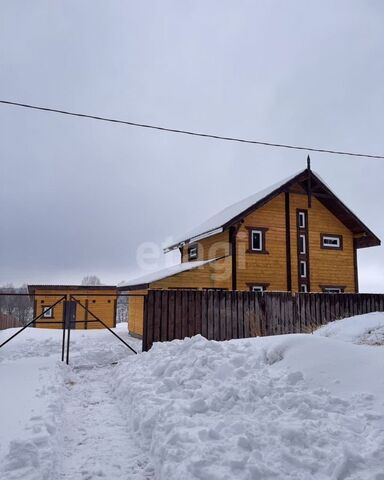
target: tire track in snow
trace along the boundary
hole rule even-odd
[[[112,394],[112,386],[110,381],[113,365],[106,366],[84,367],[68,370],[64,377],[64,405],[62,415],[62,428],[61,439],[63,452],[59,464],[59,480],[91,480],[103,478],[110,480],[128,479],[133,480],[148,480],[153,479],[153,469],[145,455],[136,444],[119,407]]]

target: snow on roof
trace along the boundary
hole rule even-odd
[[[304,172],[300,171],[274,184],[269,187],[258,192],[250,196],[227,207],[184,235],[178,238],[170,245],[166,247],[165,251],[168,251],[178,247],[179,244],[190,239],[197,239],[196,237],[202,236],[206,237],[214,234],[219,233],[223,230],[222,226],[236,216],[272,193],[297,176]]]
[[[186,262],[174,265],[157,271],[151,272],[139,277],[131,279],[118,287],[120,290],[124,290],[125,287],[131,287],[141,285],[146,285],[151,283],[174,275],[197,268],[218,260],[218,257],[213,259],[198,261]]]

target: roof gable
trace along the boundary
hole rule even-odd
[[[236,203],[226,208],[186,234],[164,250],[166,252],[182,246],[187,243],[201,239],[219,233],[233,225],[258,208],[264,205],[282,192],[289,192],[291,188],[294,184],[299,184],[307,193],[309,182],[311,185],[311,193],[351,231],[358,236],[357,243],[358,248],[380,245],[380,240],[331,190],[321,178],[310,169],[306,169],[298,173]]]

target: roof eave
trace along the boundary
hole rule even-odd
[[[129,286],[125,286],[117,287],[117,290],[121,292],[122,291],[128,291],[143,290],[147,290],[149,287],[149,283],[143,283],[141,284],[133,285]]]

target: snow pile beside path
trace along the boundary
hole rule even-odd
[[[375,312],[347,318],[330,323],[322,327],[314,333],[319,335],[357,344],[378,345],[384,345],[384,312]]]
[[[285,479],[303,480],[315,479],[384,480],[384,383],[383,379],[384,357],[380,349],[344,343],[316,335],[287,335],[223,342],[208,341],[200,336],[185,340],[155,345],[149,353],[144,353],[121,363],[115,371],[115,393],[143,449],[150,452],[158,480],[222,480]]]

